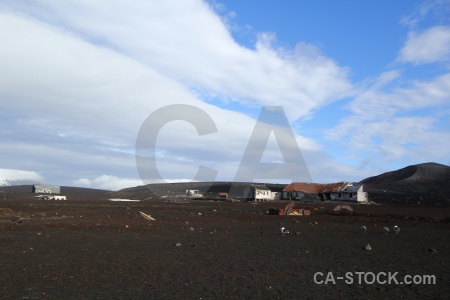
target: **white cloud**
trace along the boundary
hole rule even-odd
[[[127,178],[120,178],[115,176],[109,175],[102,175],[91,179],[85,178],[80,178],[72,182],[74,186],[93,188],[108,190],[114,191],[126,188],[144,185],[143,181],[139,179]],[[158,181],[161,182],[190,182],[190,179],[172,179],[165,181]],[[153,183],[158,183],[157,181]]]
[[[17,157],[16,164],[27,163],[45,167],[50,176],[61,178],[85,172],[92,176],[97,171],[125,168],[130,179],[136,176],[134,158],[130,155],[118,158],[104,149],[133,149],[138,130],[145,118],[157,109],[169,104],[184,103],[203,109],[212,117],[218,129],[218,133],[199,137],[195,129],[184,122],[174,122],[165,126],[159,136],[157,145],[163,155],[162,171],[169,181],[178,178],[191,178],[199,164],[219,170],[221,178],[232,179],[243,154],[256,121],[242,113],[222,109],[205,103],[190,92],[190,88],[164,75],[156,62],[150,61],[153,56],[131,57],[123,52],[81,39],[76,34],[40,21],[12,13],[3,13],[0,19],[0,28],[15,28],[14,32],[0,29],[0,39],[6,43],[0,49],[0,59],[2,66],[0,80],[0,95],[4,100],[1,105],[2,112],[9,112],[13,117],[0,120],[10,130],[1,151],[3,157]],[[296,58],[284,60],[267,43],[258,45],[259,52],[239,47],[226,33],[222,46],[237,49],[247,57],[249,62],[242,65],[265,71],[253,78],[248,78],[256,91],[265,86],[266,74],[281,78],[285,67],[294,79],[298,70],[304,67],[305,71],[314,71],[314,58],[319,61],[318,65],[329,64],[337,73],[341,72],[332,61],[318,55],[312,47],[299,46],[296,57],[309,56],[303,63],[297,59],[296,66],[289,66]],[[206,56],[207,72],[215,72],[217,62],[219,69],[227,66],[220,61]],[[321,73],[328,74],[327,68],[318,72],[317,82],[310,81],[312,95],[317,88],[322,93],[324,87],[319,87]],[[297,136],[303,149],[318,148],[313,141]],[[173,45],[180,56],[189,48],[187,44]],[[295,88],[295,82],[280,81],[285,88]],[[239,67],[241,61],[230,56],[229,61]],[[209,73],[205,78],[216,84],[216,78]],[[212,51],[207,44],[197,41],[196,47],[205,47]],[[179,68],[184,68],[190,61],[184,63],[178,58]],[[285,109],[288,114],[295,115],[298,109]],[[266,104],[280,104],[275,97]],[[302,75],[305,81],[310,77],[314,78],[313,72],[309,76]],[[195,72],[194,65],[184,72]],[[139,48],[137,41],[129,42]],[[297,108],[302,106],[300,102],[294,104]],[[268,59],[255,59],[261,55]],[[245,67],[237,76],[246,72]],[[231,79],[235,76],[223,73]],[[331,78],[328,82],[340,82]],[[167,57],[162,53],[157,53],[161,57]],[[2,164],[12,163],[9,159]],[[238,79],[231,86],[237,86]]]
[[[352,114],[342,119],[336,127],[327,131],[327,136],[330,140],[339,141],[343,147],[347,149],[354,160],[379,166],[386,166],[395,161],[409,161],[422,162],[444,160],[448,157],[448,142],[450,138],[450,133],[440,122],[445,122],[446,115],[442,110],[448,107],[450,96],[450,73],[435,78],[427,82],[417,81],[406,88],[396,88],[389,92],[381,90],[382,86],[376,84],[356,97],[348,106]],[[420,113],[423,110],[427,110],[427,114]]]
[[[9,180],[34,181],[39,182],[41,181],[45,178],[37,172],[35,171],[22,170],[10,169],[0,169],[0,178],[6,179]]]
[[[85,187],[90,187],[91,185],[91,180],[90,180],[86,178],[81,178],[79,179],[74,181],[74,185],[76,186]]]
[[[141,180],[132,179],[124,178],[119,178],[115,176],[107,175],[102,175],[92,179],[84,178],[80,178],[74,182],[74,186],[87,187],[94,187],[99,189],[112,190],[117,190],[130,187],[138,186],[143,184]]]
[[[176,121],[165,125],[157,137],[158,166],[165,180],[186,181],[193,177],[199,164],[219,171],[218,180],[232,180],[257,121],[241,109],[251,107],[253,112],[263,105],[278,105],[283,107],[291,121],[310,117],[315,110],[356,93],[348,77],[349,70],[321,53],[317,47],[300,41],[294,50],[279,48],[275,34],[259,33],[253,48],[248,48],[238,44],[230,34],[228,24],[203,1],[191,0],[144,1],[128,3],[112,0],[107,3],[69,0],[65,1],[38,0],[33,2],[13,1],[0,7],[0,99],[0,127],[2,131],[1,165],[10,168],[27,168],[45,171],[46,177],[90,187],[113,189],[143,184],[137,174],[133,153],[139,129],[146,117],[160,108],[170,104],[188,104],[202,109],[210,115],[217,127],[217,133],[199,136],[195,128],[186,122]],[[414,82],[407,88],[397,88],[390,93],[382,91],[382,87],[400,77],[400,70],[381,74],[376,84],[360,93],[348,107],[352,114],[329,133],[329,137],[346,140],[344,145],[362,149],[373,142],[373,137],[381,135],[383,144],[379,149],[387,151],[390,159],[406,154],[404,145],[415,142],[408,136],[417,134],[416,141],[430,144],[431,138],[443,140],[432,150],[421,147],[425,154],[442,155],[446,134],[435,131],[433,119],[401,115],[405,111],[412,112],[445,104],[449,95],[449,74],[428,81]],[[447,42],[447,27],[436,27],[428,31],[412,34],[402,50],[400,57],[403,62],[422,63],[448,59]],[[343,164],[337,164],[324,154],[316,141],[297,135],[296,140],[304,154],[314,180],[325,181],[319,178],[350,180],[366,174],[363,170]],[[265,159],[279,161],[278,147],[269,144]],[[214,106],[219,100],[234,102],[233,111]]]
[[[436,26],[426,30],[426,31],[418,33],[410,33],[406,42],[399,54],[398,60],[402,62],[410,62],[416,64],[422,64],[443,61],[450,61],[450,26]]]
[[[347,79],[348,70],[341,67],[332,60],[323,56],[310,45],[300,43],[294,52],[272,46],[274,37],[263,33],[259,37],[253,50],[241,46],[234,41],[226,26],[205,2],[196,0],[182,1],[135,2],[127,5],[117,0],[102,4],[85,1],[72,1],[58,2],[42,0],[30,5],[17,4],[21,9],[82,39],[97,46],[111,49],[149,66],[161,74],[176,80],[192,89],[199,91],[207,97],[212,95],[250,105],[283,105],[292,119],[303,117],[319,107],[348,95],[353,86]],[[49,16],[48,11],[54,12]]]

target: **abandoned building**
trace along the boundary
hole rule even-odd
[[[59,194],[60,192],[60,186],[56,185],[44,184],[34,184],[32,187],[32,192],[35,193],[40,193],[55,194]]]
[[[330,184],[324,186],[323,190],[320,191],[318,195],[320,200],[326,200],[347,201],[351,201],[360,203],[368,201],[367,193],[363,191],[363,185],[355,183],[347,182],[342,182],[340,183]]]
[[[293,182],[283,189],[283,192],[282,199],[296,200],[315,199],[320,199],[318,198],[319,188],[319,184],[300,182]]]
[[[296,182],[288,185],[283,191],[283,199],[302,200],[310,199],[338,201],[350,201],[360,203],[364,203],[368,201],[368,197],[367,193],[363,191],[363,185],[355,183],[347,182],[332,183],[328,184],[306,183]]]
[[[243,194],[243,198],[249,201],[263,201],[274,200],[273,195],[272,197],[272,192],[269,188],[264,185],[262,185],[252,184],[245,188]]]

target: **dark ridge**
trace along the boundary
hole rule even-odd
[[[399,181],[420,181],[437,180],[441,180],[450,179],[450,167],[448,166],[436,163],[425,163],[423,164],[413,165],[394,171],[387,172],[382,174],[364,179],[359,183],[366,184],[378,184],[393,183]]]
[[[0,192],[11,193],[32,193],[32,185],[15,185],[13,186],[4,186],[0,187]]]
[[[364,186],[364,190],[369,193],[369,197],[374,201],[379,202],[388,202],[402,204],[415,204],[435,206],[436,205],[450,205],[450,167],[445,165],[434,163],[425,163],[410,166],[394,171],[384,173],[377,176],[370,177],[360,181]]]
[[[183,183],[165,183],[151,184],[123,189],[109,194],[109,196],[117,198],[140,199],[142,200],[147,199],[153,199],[163,197],[178,197],[186,195],[186,190],[190,189],[199,190],[199,193],[208,199],[217,199],[219,193],[231,193],[228,198],[237,198],[242,197],[244,189],[251,184],[263,184],[265,183],[243,182],[187,182]],[[278,191],[282,191],[286,184],[264,184],[268,187]]]

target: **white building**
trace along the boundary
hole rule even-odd
[[[244,198],[250,201],[265,201],[274,200],[274,196],[275,196],[272,192],[267,186],[263,185],[252,184],[245,188],[243,194],[243,198]]]
[[[369,202],[367,193],[363,191],[363,185],[349,182],[343,182],[324,184],[295,182],[289,185],[283,190],[284,194],[283,199],[301,200],[309,198],[322,200],[341,201],[347,201],[361,203]]]

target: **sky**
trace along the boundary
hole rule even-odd
[[[415,1],[409,0],[387,1],[303,1],[273,0],[251,1],[225,0],[106,1],[14,1],[0,0],[0,178],[114,190],[155,182],[218,181],[252,181],[280,183],[299,181],[326,183],[340,181],[355,181],[418,163],[433,162],[450,165],[450,0]]]

